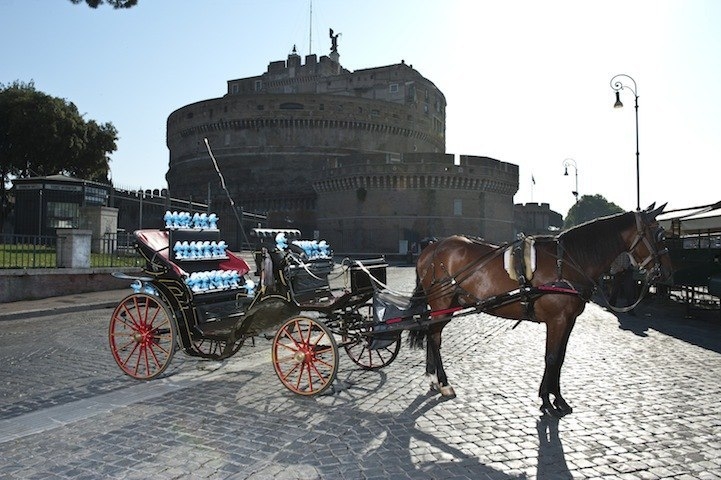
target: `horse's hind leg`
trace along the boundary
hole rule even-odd
[[[575,323],[575,318],[561,324],[551,323],[547,324],[547,331],[545,365],[544,375],[539,390],[539,395],[542,400],[541,410],[554,416],[561,417],[572,412],[572,407],[562,398],[560,387],[560,374],[566,351],[566,346],[572,329]],[[551,393],[554,397],[554,401],[551,404],[550,397]]]
[[[440,392],[443,397],[450,398],[455,398],[456,395],[454,390],[449,384],[443,366],[440,352],[441,344],[441,337],[442,327],[433,332],[429,331],[427,338],[427,359],[426,374],[429,378],[431,383],[431,389]]]

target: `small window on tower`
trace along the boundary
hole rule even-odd
[[[453,209],[454,213],[454,216],[462,216],[462,199],[454,199]]]

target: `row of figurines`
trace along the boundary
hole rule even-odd
[[[199,293],[215,290],[224,290],[241,288],[245,288],[248,295],[252,297],[255,293],[255,282],[240,275],[237,270],[214,270],[210,271],[193,272],[185,279],[185,283],[192,292]]]
[[[292,244],[302,249],[306,255],[308,259],[327,258],[332,258],[332,250],[326,241],[322,240],[319,242],[315,240],[293,240]],[[280,232],[276,237],[276,247],[281,251],[285,250],[288,246],[287,240],[284,233]]]
[[[176,241],[173,247],[174,257],[176,260],[225,258],[226,254],[227,246],[226,242],[222,240],[218,242],[214,241],[181,241]]]
[[[198,213],[192,214],[189,212],[166,211],[164,218],[166,229],[186,229],[209,230],[217,230],[218,216],[214,213],[207,214],[205,213]]]

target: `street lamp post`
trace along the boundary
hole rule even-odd
[[[627,74],[619,74],[612,77],[610,82],[611,88],[615,91],[616,99],[614,104],[614,108],[622,108],[623,104],[620,99],[620,91],[625,88],[629,90],[633,93],[635,102],[635,115],[636,137],[636,176],[637,198],[637,211],[640,211],[640,179],[639,144],[638,119],[638,101],[637,86],[635,80]],[[627,84],[624,84],[623,80],[627,80]],[[632,85],[632,87],[628,82],[629,80]]]
[[[575,189],[572,193],[574,196],[577,204],[579,198],[578,179],[578,171],[577,164],[575,160],[571,158],[566,158],[563,163],[564,169],[564,176],[568,176],[568,168],[569,166],[573,167],[575,174]]]

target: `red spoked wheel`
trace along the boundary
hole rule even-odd
[[[143,380],[149,380],[155,378],[163,373],[169,365],[175,351],[176,339],[176,330],[173,319],[168,309],[162,301],[156,297],[142,293],[136,293],[128,296],[116,307],[112,315],[109,328],[109,343],[112,354],[116,362],[124,373],[136,379]]]
[[[308,396],[322,393],[330,387],[335,379],[338,366],[338,348],[332,333],[323,323],[308,317],[296,316],[283,323],[276,333],[273,341],[272,352],[272,361],[276,374],[285,387],[297,394]]]
[[[360,367],[367,370],[374,370],[382,368],[393,362],[396,358],[399,352],[401,345],[401,337],[399,333],[397,338],[390,343],[384,341],[380,348],[373,348],[373,341],[370,337],[364,336],[354,342],[350,343],[344,345],[344,349],[351,360]]]

